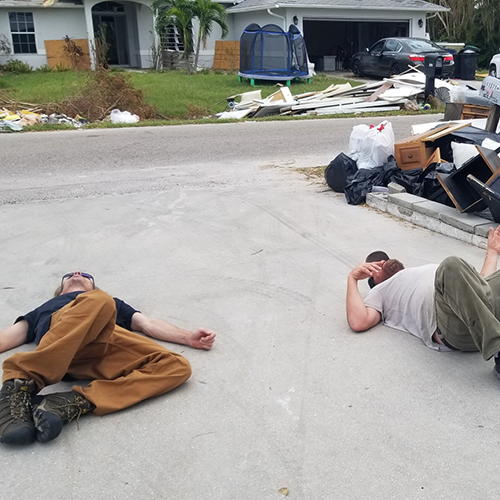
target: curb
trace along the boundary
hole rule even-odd
[[[384,193],[368,193],[366,197],[366,205],[392,215],[410,223],[473,245],[486,250],[489,227],[497,228],[499,224],[473,214],[460,213],[457,209],[407,193],[390,194]]]

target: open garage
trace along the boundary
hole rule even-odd
[[[381,38],[394,36],[401,37],[409,36],[409,30],[410,20],[385,21],[381,20],[374,21],[370,20],[363,21],[355,20],[332,20],[304,18],[303,23],[303,34],[306,44],[310,61],[315,63],[317,71],[330,71],[348,69],[351,56],[355,53],[371,45]]]

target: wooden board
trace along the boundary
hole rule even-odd
[[[90,55],[88,41],[87,39],[71,39],[76,45],[82,49],[83,55],[75,62],[75,66],[69,54],[65,49],[66,45],[65,41],[63,39],[59,40],[45,40],[45,46],[48,66],[52,69],[63,68],[82,70],[91,70],[90,59]]]
[[[240,47],[239,41],[229,41],[217,40],[215,43],[215,48],[213,64],[212,68],[215,70],[231,71],[235,71],[239,69]]]
[[[428,160],[424,167],[423,166],[424,170],[428,167],[433,163],[442,163],[443,161],[441,157],[440,150],[439,146],[437,147]]]

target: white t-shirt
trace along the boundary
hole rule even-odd
[[[411,334],[421,339],[428,348],[439,349],[439,345],[433,343],[432,337],[437,327],[434,300],[434,281],[437,268],[436,263],[405,269],[371,289],[364,300],[365,305],[374,309],[381,313],[382,321],[385,325]]]

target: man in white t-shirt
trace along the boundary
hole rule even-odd
[[[375,252],[367,257],[367,261],[354,268],[349,274],[347,284],[346,311],[349,325],[356,332],[366,331],[381,322],[390,327],[407,332],[420,338],[426,346],[440,350],[480,351],[486,361],[495,355],[495,374],[500,380],[500,359],[498,355],[500,348],[500,271],[496,271],[500,250],[500,225],[496,230],[490,229],[485,260],[480,274],[465,261],[457,257],[448,257],[439,266],[432,264],[405,269],[399,261],[390,258],[384,252]],[[358,287],[358,280],[369,279],[372,288],[363,300]]]

